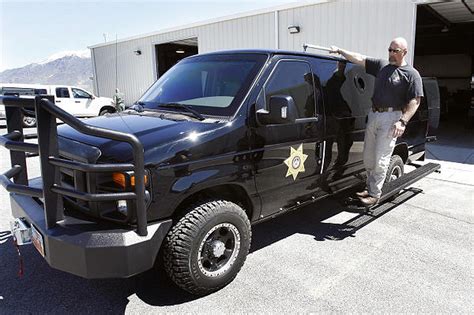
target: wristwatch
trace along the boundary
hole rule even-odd
[[[405,128],[406,127],[408,123],[408,122],[401,118],[399,120],[402,124]]]

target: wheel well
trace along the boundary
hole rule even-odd
[[[406,163],[408,159],[408,147],[406,143],[399,143],[401,144],[397,144],[396,147],[395,147],[392,155],[396,155],[400,156],[404,163]]]
[[[183,201],[179,205],[175,214],[179,216],[184,215],[184,211],[192,204],[197,202],[201,200],[218,199],[224,199],[233,202],[238,205],[242,207],[246,213],[250,221],[252,219],[253,209],[253,205],[245,189],[238,185],[227,184],[229,185],[222,185],[204,189],[189,196]]]
[[[112,106],[107,106],[109,105],[101,107],[101,109],[99,111],[100,114],[103,110],[107,110],[112,113],[116,111],[114,107]]]

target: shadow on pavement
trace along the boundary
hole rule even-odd
[[[0,243],[0,277],[1,281],[0,292],[0,313],[7,314],[30,313],[30,314],[78,312],[85,313],[123,313],[128,303],[128,297],[135,292],[134,279],[118,280],[87,280],[50,268],[34,247],[29,245],[19,247],[23,258],[24,270],[24,275],[19,277],[20,261],[16,249],[10,236]],[[10,232],[0,232],[0,236],[4,234]]]
[[[19,259],[9,231],[0,231],[0,310],[4,313],[14,314],[21,313],[61,313],[79,311],[83,313],[124,313],[130,298],[134,294],[145,303],[154,306],[176,305],[188,302],[199,298],[182,291],[169,280],[163,271],[149,271],[129,279],[101,280],[88,280],[50,268],[33,246],[22,246],[21,251],[24,261],[24,277],[18,277]],[[318,241],[336,240],[341,241],[348,237],[353,237],[357,231],[413,197],[422,191],[411,188],[402,192],[394,201],[385,203],[367,211],[347,208],[340,201],[351,193],[342,194],[306,207],[294,213],[289,213],[270,221],[254,226],[251,252],[257,251],[295,233],[303,233],[311,235]],[[341,224],[322,223],[327,219],[344,211],[355,213],[355,217]]]
[[[383,203],[367,211],[365,208],[355,208],[344,205],[341,201],[348,197],[353,191],[339,194],[315,204],[304,207],[296,213],[289,213],[254,227],[253,232],[253,240],[251,252],[257,251],[293,234],[304,234],[313,235],[316,241],[324,241],[329,240],[338,241],[343,240],[348,237],[353,237],[358,230],[369,224],[392,210],[421,192],[421,190],[412,188],[403,191],[393,201]],[[341,224],[329,223],[322,222],[342,212],[356,213],[356,216]]]

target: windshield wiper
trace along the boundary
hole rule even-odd
[[[160,103],[159,102],[158,107],[169,108],[175,108],[182,109],[187,112],[191,113],[194,117],[199,119],[200,121],[205,120],[205,117],[197,111],[191,108],[186,105],[179,103]]]

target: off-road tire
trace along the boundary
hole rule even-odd
[[[218,290],[230,283],[236,276],[245,262],[251,243],[251,228],[249,220],[244,210],[236,204],[225,200],[214,200],[200,202],[189,207],[183,216],[173,226],[164,240],[163,249],[163,257],[164,267],[171,280],[179,287],[195,295],[205,295]],[[214,259],[222,259],[218,264],[225,263],[220,269],[212,271],[209,262],[204,258],[214,253],[211,249],[211,244],[220,245],[221,251],[223,242],[219,244],[220,238],[230,237],[225,242],[225,254]],[[227,230],[230,234],[226,236]],[[230,257],[225,258],[226,254]]]

